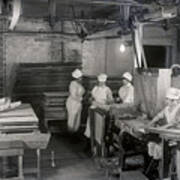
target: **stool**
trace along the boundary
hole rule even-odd
[[[120,176],[120,180],[148,180],[148,179],[144,174],[143,176],[142,172],[138,171],[123,171],[125,172],[121,172]]]
[[[7,157],[18,156],[18,176],[16,177],[7,178],[3,178],[4,180],[8,180],[6,179],[11,180],[9,179],[16,180],[24,180],[23,169],[23,158],[24,150],[22,149],[16,148],[18,149],[0,149],[0,157],[5,158]],[[7,159],[2,159],[5,160]],[[3,168],[5,168],[4,166]]]

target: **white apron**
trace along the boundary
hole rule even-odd
[[[174,122],[178,122],[179,120],[179,114],[180,108],[180,104],[177,104],[179,105],[175,106],[171,111],[167,105],[157,116],[159,118],[157,119],[161,119],[165,118],[167,122],[167,124],[169,124]],[[148,154],[154,158],[155,159],[160,159],[162,156],[162,149],[161,145],[153,142],[149,142],[148,145]],[[177,170],[180,170],[180,166],[178,161],[177,166]],[[177,151],[177,159],[180,158],[180,154],[178,154],[179,152]],[[179,177],[180,175],[180,171],[178,175]]]
[[[79,83],[75,81],[72,81],[69,87],[69,92],[70,94],[66,102],[66,107],[67,111],[68,119],[67,123],[68,129],[70,132],[75,132],[79,129],[81,120],[81,115],[82,107],[81,100],[82,102],[82,97],[85,91],[82,85]]]
[[[109,87],[105,86],[95,86],[92,91],[92,97],[93,97],[95,101],[93,101],[92,106],[89,108],[94,108],[99,107],[103,109],[107,110],[109,109],[109,105],[107,105],[107,100],[110,99],[108,100],[113,100],[112,93]],[[88,138],[90,138],[90,118],[89,115],[87,121],[86,125],[86,129],[84,133],[84,135]]]
[[[118,94],[121,99],[123,103],[134,103],[134,88],[131,83],[127,83],[129,84],[123,86],[119,89]]]

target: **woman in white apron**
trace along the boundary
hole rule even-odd
[[[179,104],[180,96],[180,90],[175,88],[171,88],[167,91],[166,98],[166,102],[167,106],[154,117],[152,121],[148,124],[148,126],[152,126],[159,121],[163,119],[164,121],[165,119],[165,124],[160,126],[159,128],[168,128],[172,126],[177,126],[180,122],[180,102]],[[149,155],[153,157],[153,159],[161,159],[162,153],[162,147],[159,143],[153,142],[149,142],[148,145],[148,151]],[[177,167],[178,179],[180,179],[180,172],[178,172],[180,169],[180,155],[178,151],[177,152]],[[172,142],[170,142],[170,145],[174,143]],[[170,177],[166,179],[170,180]]]
[[[85,90],[81,83],[81,79],[83,74],[82,73],[79,69],[75,69],[77,70],[73,71],[72,76],[75,80],[72,81],[69,86],[69,96],[66,102],[66,106],[68,119],[67,124],[69,132],[77,132],[80,126],[81,118],[82,105],[81,101],[82,101]]]
[[[122,77],[123,79],[123,86],[121,87],[120,88],[118,92],[118,94],[121,102],[122,100],[122,103],[134,103],[134,88],[132,84],[132,76],[129,72],[125,72]]]
[[[106,85],[107,75],[105,74],[100,74],[98,77],[98,85],[94,87],[91,93],[93,99],[92,104],[90,108],[96,108],[98,107],[102,109],[109,110],[110,104],[113,103],[113,98],[111,89]],[[90,121],[89,116],[87,121],[86,128],[84,135],[88,138],[90,138]]]

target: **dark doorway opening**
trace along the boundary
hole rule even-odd
[[[166,46],[160,46],[144,45],[144,50],[145,54],[148,67],[164,68],[165,68],[167,64],[166,59]]]

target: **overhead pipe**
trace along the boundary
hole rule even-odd
[[[10,19],[10,21],[9,30],[13,30],[15,27],[19,19],[21,12],[21,0],[13,0],[11,5],[12,5],[12,15]]]

